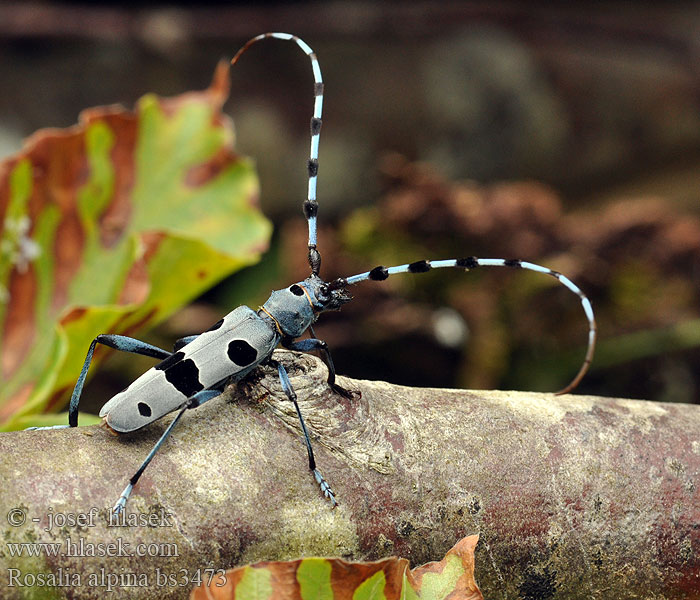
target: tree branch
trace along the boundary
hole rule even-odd
[[[700,570],[700,406],[567,395],[407,388],[385,383],[340,379],[340,385],[363,392],[359,400],[347,400],[327,389],[325,368],[317,358],[280,352],[275,356],[287,366],[314,443],[318,467],[335,490],[340,506],[333,511],[311,476],[293,406],[285,399],[274,371],[269,368],[184,417],[135,487],[126,514],[150,522],[128,527],[107,527],[107,511],[172,417],[133,434],[117,436],[100,427],[1,434],[3,546],[0,550],[0,582],[7,598],[20,598],[26,583],[64,584],[58,590],[69,598],[102,598],[107,588],[131,583],[130,598],[185,598],[198,569],[223,568],[254,561],[321,555],[370,560],[396,553],[416,564],[440,558],[461,536],[480,533],[476,556],[476,578],[486,598],[557,598],[696,597]],[[39,557],[15,556],[21,543],[54,542],[56,557],[44,546]],[[88,556],[115,552],[155,556]]]

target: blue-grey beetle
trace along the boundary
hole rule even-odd
[[[294,403],[304,436],[310,468],[325,497],[336,507],[335,494],[316,466],[309,435],[284,366],[270,357],[280,342],[284,347],[299,351],[320,351],[328,367],[328,383],[338,394],[353,396],[335,383],[335,370],[327,345],[313,334],[312,325],[323,311],[338,309],[352,299],[347,287],[367,280],[380,281],[398,273],[422,273],[437,268],[455,268],[466,270],[484,266],[522,268],[552,276],[580,298],[589,326],[588,345],[584,361],[571,383],[558,393],[566,393],[576,386],[587,370],[592,359],[596,337],[596,325],[590,301],[576,285],[563,275],[545,267],[519,260],[464,258],[434,261],[423,260],[389,268],[380,266],[361,274],[326,282],[319,275],[321,260],[317,247],[316,223],[318,206],[316,196],[319,139],[322,122],[323,84],[319,63],[312,49],[297,36],[285,33],[265,33],[249,40],[233,58],[232,65],[255,42],[269,38],[294,41],[311,60],[314,78],[314,110],[311,122],[311,146],[308,164],[308,195],[302,207],[308,223],[308,257],[311,273],[308,278],[282,290],[274,291],[258,312],[241,305],[202,334],[177,340],[173,353],[129,337],[109,334],[97,336],[91,344],[70,401],[68,428],[77,426],[79,401],[96,344],[102,344],[118,350],[154,357],[161,361],[108,401],[99,413],[113,430],[122,433],[136,430],[175,410],[179,411],[127,485],[113,509],[117,513],[123,510],[136,482],[186,410],[194,408],[221,394],[227,382],[239,380],[263,362],[277,367],[283,389],[288,399]],[[311,330],[312,338],[295,341],[307,330]]]

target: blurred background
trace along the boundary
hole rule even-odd
[[[519,258],[558,269],[576,282],[592,299],[601,338],[593,367],[576,392],[679,402],[700,402],[700,9],[699,3],[577,3],[566,7],[548,3],[352,2],[167,5],[145,9],[135,3],[0,3],[0,157],[17,152],[25,136],[42,127],[69,127],[85,107],[118,103],[130,106],[147,91],[167,96],[208,86],[218,59],[231,56],[248,38],[265,31],[290,31],[307,40],[319,57],[326,87],[319,164],[319,241],[325,278],[362,272],[377,265],[466,256]],[[339,374],[411,385],[553,391],[565,385],[577,371],[585,351],[587,325],[578,299],[550,278],[501,268],[467,273],[445,270],[357,286],[354,301],[337,314],[324,315],[315,332],[331,346]],[[305,193],[313,83],[309,61],[293,44],[269,41],[252,47],[233,70],[231,97],[225,109],[235,122],[238,151],[255,159],[260,179],[262,211],[275,222],[274,243],[262,263],[242,271],[142,338],[168,348],[177,337],[202,331],[238,304],[261,305],[271,291],[306,277],[306,225],[300,210]],[[114,355],[85,393],[98,406],[151,364],[146,358]]]

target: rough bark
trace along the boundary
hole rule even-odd
[[[287,402],[271,369],[186,415],[138,482],[126,512],[152,518],[155,526],[107,527],[105,515],[170,418],[133,434],[117,436],[100,427],[2,434],[0,440],[4,486],[0,492],[3,538],[0,556],[0,582],[6,598],[21,598],[32,575],[55,573],[61,583],[80,585],[59,588],[58,598],[103,598],[108,584],[132,583],[128,598],[185,598],[191,585],[176,586],[206,567],[225,568],[253,561],[319,555],[371,560],[394,554],[409,558],[413,564],[439,559],[460,537],[477,532],[481,537],[476,553],[476,578],[486,598],[700,598],[700,407],[570,395],[405,388],[381,382],[341,380],[342,385],[362,391],[362,398],[349,401],[327,390],[324,367],[316,358],[278,353],[288,368],[314,441],[318,465],[336,491],[341,506],[332,511],[309,473],[293,407]],[[166,557],[167,548],[150,548],[156,556],[89,557],[99,544],[122,543],[121,552],[132,553],[139,544],[174,544],[178,557]],[[61,544],[57,557],[12,557],[8,542],[48,542]],[[78,526],[60,525],[61,514],[89,515],[92,508],[100,513]]]

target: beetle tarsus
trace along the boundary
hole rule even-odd
[[[335,497],[335,494],[330,486],[318,469],[314,468],[313,471],[314,477],[319,485],[324,496],[327,499],[332,503],[332,508],[338,507],[338,503]]]
[[[118,515],[124,510],[127,501],[133,488],[133,484],[129,482],[120,496],[120,497],[113,507],[112,511],[114,515]]]

